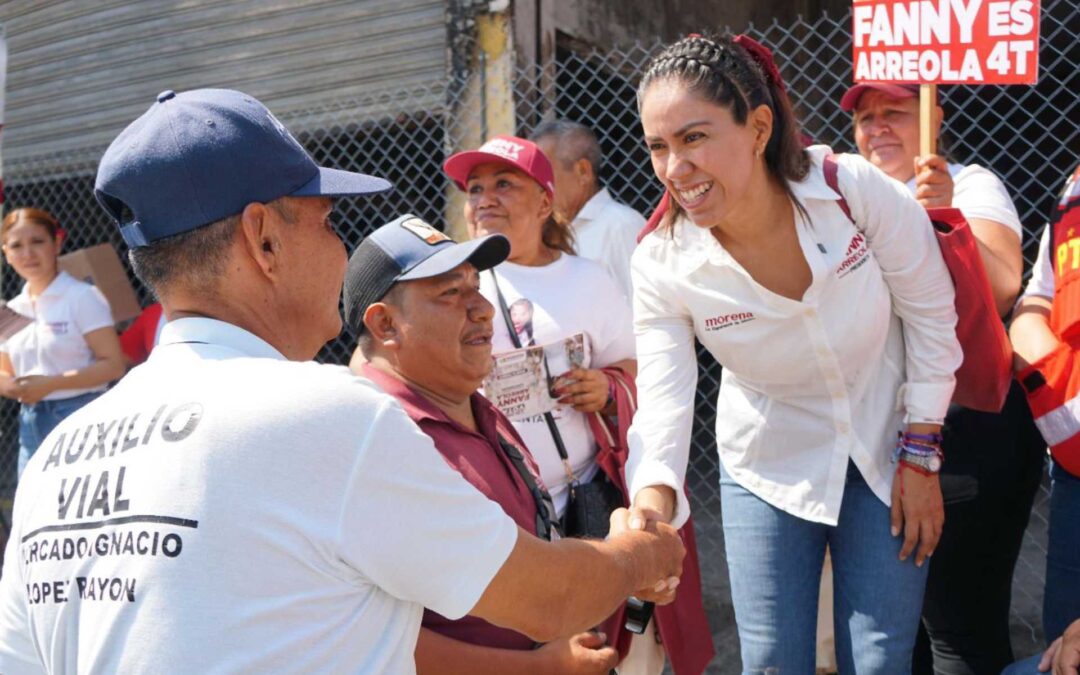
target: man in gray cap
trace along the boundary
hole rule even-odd
[[[605,542],[544,542],[529,535],[453,470],[392,399],[344,369],[309,362],[342,327],[337,304],[346,265],[345,249],[329,221],[335,196],[368,194],[390,188],[382,179],[319,167],[264,106],[244,94],[224,89],[166,93],[111,144],[100,164],[95,195],[123,231],[137,275],[154,289],[169,319],[154,354],[110,391],[57,426],[28,466],[16,498],[13,529],[0,582],[0,673],[414,672],[413,655],[423,605],[455,618],[468,612],[543,640],[594,625],[638,586],[668,589],[681,568],[682,547],[671,530],[619,533]],[[543,574],[566,580],[561,592],[534,583]]]
[[[494,308],[479,291],[480,273],[503,262],[509,252],[509,240],[498,234],[458,244],[414,215],[405,215],[375,230],[361,242],[350,258],[344,285],[345,320],[359,342],[354,370],[398,400],[405,412],[432,441],[444,459],[490,500],[496,503],[526,532],[548,540],[557,535],[555,509],[532,457],[510,420],[478,391],[493,365],[491,358]],[[502,675],[506,673],[558,673],[562,675],[607,675],[618,663],[618,653],[599,634],[588,632],[550,642],[539,648],[533,638],[472,616],[452,620],[426,609],[416,650],[417,668],[424,675],[463,673],[474,675]],[[536,582],[543,587],[551,576]]]

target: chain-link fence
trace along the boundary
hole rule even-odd
[[[1030,265],[1037,235],[1067,171],[1078,162],[1076,127],[1080,117],[1080,75],[1076,67],[1080,11],[1071,0],[1047,0],[1043,6],[1039,85],[1032,87],[946,87],[941,92],[947,116],[945,130],[949,154],[957,161],[989,166],[1005,180],[1025,227],[1025,258]],[[439,168],[461,125],[485,118],[486,92],[454,79],[433,90],[380,92],[363,101],[342,101],[284,118],[321,163],[386,176],[398,186],[394,192],[366,200],[343,200],[336,220],[350,250],[374,227],[407,210],[435,223],[444,222],[452,189]],[[656,44],[639,44],[611,50],[559,49],[554,67],[516,72],[514,109],[520,134],[525,135],[543,118],[556,115],[586,123],[598,132],[606,158],[601,176],[616,198],[647,214],[661,193],[651,173],[636,114],[635,83]],[[746,30],[773,49],[809,136],[840,151],[853,151],[850,117],[840,111],[837,101],[851,79],[849,19],[824,17]],[[736,641],[723,553],[716,454],[713,438],[719,367],[702,353],[690,476],[705,578],[706,602],[720,654],[716,672],[737,668]],[[71,249],[102,242],[123,245],[92,198],[93,173],[102,147],[76,154],[35,158],[6,166],[8,206],[32,205],[52,210],[69,229]],[[1033,653],[1042,642],[1039,616],[1043,583],[1046,528],[1046,490],[1038,495],[1014,583],[1013,638],[1017,656]],[[14,489],[17,407],[6,399],[0,405],[0,495],[9,501]],[[344,336],[324,348],[320,360],[345,363],[353,347],[350,337]],[[16,294],[19,281],[5,269],[2,286],[4,298]],[[445,100],[444,107],[416,112],[411,100]],[[385,110],[385,115],[358,119],[350,110]]]

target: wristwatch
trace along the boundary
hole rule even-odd
[[[899,458],[901,461],[921,468],[928,472],[936,474],[940,472],[943,462],[943,457],[940,451],[933,454],[923,455],[901,451]]]

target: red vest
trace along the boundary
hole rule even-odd
[[[1072,342],[1080,335],[1080,165],[1067,182],[1061,197],[1052,214],[1049,226],[1051,230],[1051,242],[1050,257],[1054,272],[1055,292],[1050,321],[1051,328],[1063,341]]]

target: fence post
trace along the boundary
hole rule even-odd
[[[448,101],[446,124],[446,154],[478,147],[493,134],[513,134],[515,130],[513,94],[514,65],[509,13],[505,11],[475,15],[475,39],[466,42],[468,52],[462,60],[467,66],[451,76],[461,79],[452,90],[459,95],[457,99]],[[444,217],[447,234],[458,240],[464,240],[468,237],[463,215],[464,194],[454,186],[448,185]]]

